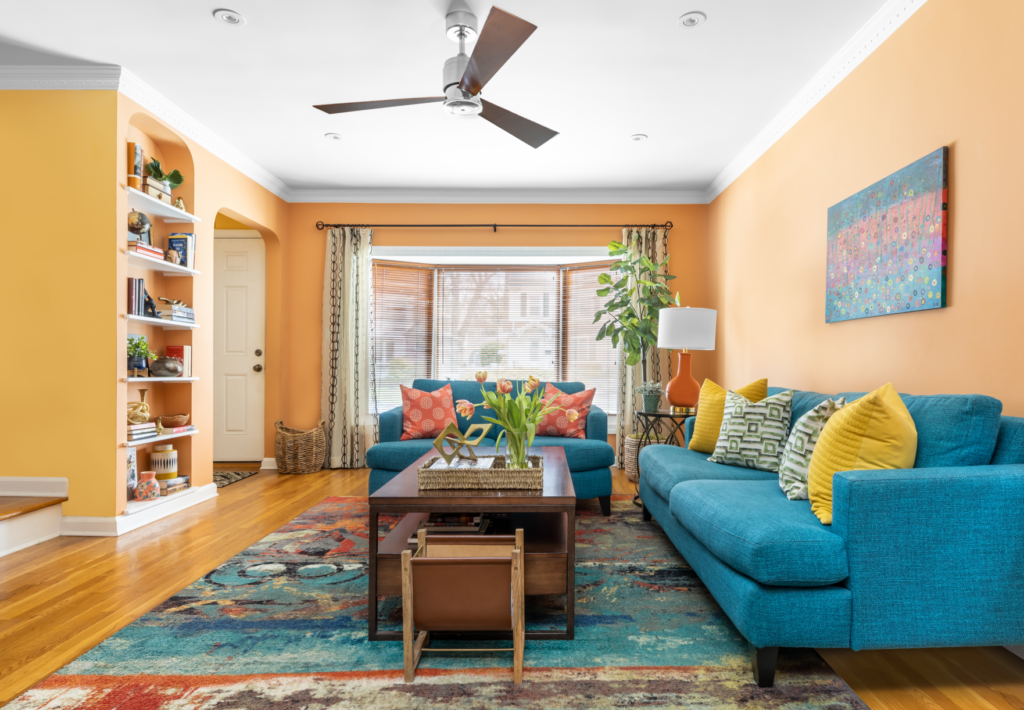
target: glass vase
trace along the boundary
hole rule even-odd
[[[506,462],[509,469],[524,469],[529,467],[527,456],[527,441],[528,435],[526,431],[515,432],[506,428],[505,431],[506,449]]]

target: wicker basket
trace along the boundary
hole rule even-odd
[[[627,479],[631,482],[637,483],[639,480],[639,471],[637,463],[639,452],[646,444],[641,442],[637,435],[627,436],[625,443],[625,470]],[[663,438],[659,435],[652,435],[652,439],[651,444],[663,443]]]
[[[284,474],[307,474],[316,472],[322,469],[326,450],[326,442],[322,419],[314,430],[303,431],[285,427],[280,420],[276,422],[275,455],[278,472]]]
[[[496,455],[491,469],[428,469],[441,457],[432,457],[417,470],[418,488],[424,490],[493,489],[538,490],[543,488],[543,456],[526,456],[532,467],[528,469],[507,469],[505,455]]]

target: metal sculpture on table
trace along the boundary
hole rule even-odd
[[[480,446],[493,424],[475,424],[470,426],[465,434],[461,433],[455,423],[450,423],[434,441],[434,446],[449,466],[455,458],[469,459],[475,461],[477,457],[471,447]],[[446,440],[452,447],[451,452],[446,452],[444,444]],[[474,441],[468,438],[476,431],[480,431],[479,435]],[[468,453],[462,454],[463,448]]]

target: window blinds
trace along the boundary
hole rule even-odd
[[[594,314],[603,307],[608,298],[597,297],[596,292],[601,286],[597,283],[599,274],[607,272],[607,263],[597,266],[567,267],[563,270],[564,294],[563,377],[564,381],[581,381],[589,388],[597,387],[594,404],[609,413],[617,413],[619,349],[613,347],[609,339],[599,341],[595,339],[603,321],[594,324]]]
[[[436,370],[438,378],[471,379],[478,370],[486,370],[490,381],[500,378],[521,379],[534,375],[543,380],[556,380],[559,374],[560,315],[559,310],[560,274],[558,269],[438,268]]]
[[[377,392],[377,411],[382,412],[401,404],[399,384],[410,385],[415,378],[431,378],[432,365],[431,361],[433,326],[434,269],[374,262],[374,352]]]
[[[617,412],[619,352],[607,341],[595,341],[601,323],[593,324],[594,313],[602,307],[605,300],[596,296],[598,275],[607,270],[607,263],[574,267],[437,267],[374,261],[375,355],[378,412],[401,405],[399,384],[410,385],[415,378],[471,380],[477,371],[486,369],[490,382],[498,378],[523,379],[532,374],[545,381],[581,381],[589,388],[597,388],[595,404],[610,414]]]

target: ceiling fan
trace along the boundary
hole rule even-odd
[[[443,96],[317,105],[317,109],[332,114],[409,105],[442,102],[446,111],[459,116],[479,116],[536,149],[559,133],[485,100],[479,95],[482,89],[535,30],[536,26],[496,7],[492,7],[471,56],[466,56],[465,43],[477,39],[477,17],[467,10],[454,10],[446,15],[447,37],[459,43],[459,53],[445,62],[443,72]]]

